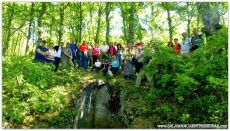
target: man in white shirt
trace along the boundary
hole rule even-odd
[[[102,60],[108,58],[107,54],[108,55],[109,46],[104,42],[106,41],[104,41],[102,46],[100,48],[100,52],[101,50],[100,55],[100,60]]]
[[[183,32],[182,35],[183,39],[182,37],[181,50],[181,54],[184,54],[189,52],[190,48],[191,44],[190,46],[191,42],[191,39],[187,37],[187,32]]]

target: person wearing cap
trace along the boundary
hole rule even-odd
[[[46,41],[44,40],[42,40],[41,45],[39,45],[36,49],[36,51],[34,61],[37,62],[47,62],[49,61],[45,58],[48,56],[49,56],[48,49],[44,46],[46,45]]]
[[[73,55],[72,57],[72,52],[70,48],[70,42],[68,42],[67,41],[66,46],[63,50],[62,61],[62,69],[66,68],[66,64],[69,63],[71,67],[74,67],[74,63],[73,65],[72,60]]]
[[[54,45],[54,49],[57,53],[56,57],[54,57],[55,61],[54,63],[55,67],[54,71],[55,73],[58,69],[60,63],[63,50],[63,47],[64,43],[65,42],[61,41],[60,40],[59,45],[55,46]]]

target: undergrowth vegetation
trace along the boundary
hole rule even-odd
[[[37,63],[33,63],[28,56],[22,57],[5,57],[3,63],[2,92],[2,112],[3,123],[6,122],[10,128],[70,128],[74,118],[78,113],[71,101],[74,99],[74,95],[80,91],[80,87],[82,80],[99,79],[110,81],[110,86],[114,88],[120,88],[117,86],[122,86],[126,94],[124,110],[124,121],[127,128],[157,128],[157,125],[164,124],[228,124],[228,33],[228,29],[224,28],[215,35],[208,37],[207,42],[202,48],[198,49],[193,53],[182,56],[172,54],[170,50],[164,47],[159,44],[158,50],[153,53],[147,52],[154,57],[144,69],[154,75],[154,88],[149,88],[148,84],[142,83],[142,87],[138,88],[134,87],[135,80],[126,80],[121,76],[115,76],[106,79],[101,72],[99,74],[90,72],[85,70],[71,71],[67,70],[63,72],[52,72],[53,66],[48,64]]]
[[[79,91],[79,76],[76,71],[72,71],[56,72],[57,73],[52,72],[53,68],[53,65],[40,63],[33,63],[28,56],[22,57],[8,57],[4,58],[3,64],[2,91],[2,106],[3,122],[8,123],[8,127],[13,128],[62,128],[66,126],[65,119],[68,116],[75,116],[77,113],[76,109],[69,108],[71,100],[75,93]]]
[[[134,90],[130,88],[131,93],[128,95],[133,99],[129,99],[130,103],[127,108],[132,111],[132,118],[127,123],[129,128],[157,128],[157,125],[164,124],[219,124],[228,125],[228,46],[228,30],[225,28],[221,30],[217,34],[207,38],[207,43],[202,48],[198,49],[193,53],[182,56],[171,54],[169,49],[159,46],[159,49],[152,54],[153,58],[150,62],[148,67],[145,68],[145,70],[154,74],[155,87],[150,89],[147,93],[144,93],[144,88]]]

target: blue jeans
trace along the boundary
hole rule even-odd
[[[78,55],[80,55],[79,64],[79,68],[82,67],[87,69],[88,67],[88,55],[86,55],[82,52]]]
[[[133,77],[133,64],[131,60],[127,60],[127,62],[128,63],[124,64],[124,76],[129,76],[130,78]]]

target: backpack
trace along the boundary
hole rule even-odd
[[[92,54],[94,56],[98,56],[99,54],[99,53],[98,49],[94,48],[93,47]]]

